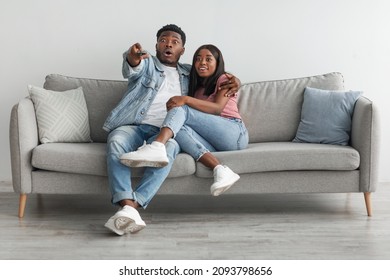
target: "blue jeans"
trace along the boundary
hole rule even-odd
[[[183,106],[174,108],[169,111],[163,123],[162,127],[168,127],[173,131],[175,139],[180,146],[182,151],[191,155],[196,161],[207,152],[240,150],[247,147],[249,139],[247,130],[244,123],[239,119],[231,119],[210,114],[199,111],[188,106]]]
[[[167,142],[166,147],[169,164],[163,168],[146,167],[144,174],[139,184],[133,189],[131,182],[131,168],[120,163],[120,156],[125,153],[137,150],[144,142],[151,143],[160,131],[160,128],[150,125],[140,125],[136,126],[122,126],[115,129],[109,134],[107,142],[107,165],[109,185],[112,197],[112,203],[117,204],[120,200],[129,199],[136,201],[145,209],[157,192],[169,173],[171,169],[173,162],[180,150],[179,146],[175,140],[171,139]]]

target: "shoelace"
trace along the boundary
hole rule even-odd
[[[143,149],[147,144],[145,140],[144,139],[143,145],[138,148],[137,150]]]

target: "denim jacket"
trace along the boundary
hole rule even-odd
[[[103,126],[103,129],[109,132],[118,127],[125,125],[140,124],[144,118],[165,78],[165,77],[161,62],[155,56],[142,60],[139,70],[136,71],[131,68],[126,60],[128,51],[123,54],[123,60],[122,73],[124,77],[128,79],[128,88],[118,105],[110,112]],[[189,75],[191,65],[178,63],[177,68],[179,73],[182,95],[188,95]]]

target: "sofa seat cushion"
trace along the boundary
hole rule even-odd
[[[32,153],[32,166],[38,169],[61,172],[92,175],[107,176],[106,153],[106,143],[49,143],[37,146]],[[175,161],[168,177],[173,178],[195,174],[195,163],[192,157],[186,154],[179,154]],[[132,177],[142,177],[144,168],[132,168]]]
[[[235,172],[240,174],[249,173],[278,171],[317,170],[348,171],[358,169],[360,164],[360,156],[358,151],[349,146],[344,146],[321,144],[284,142],[268,142],[264,143],[251,143],[246,150],[223,152],[217,152],[213,154],[223,163],[227,165]],[[214,176],[211,171],[198,162],[196,172],[196,176],[206,178]]]

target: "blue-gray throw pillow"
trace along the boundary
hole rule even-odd
[[[304,97],[301,114],[301,119],[293,142],[308,143],[315,143],[341,145],[349,145],[352,117],[355,104],[358,98],[362,95],[362,91],[338,91],[324,90],[307,87],[304,92]]]

